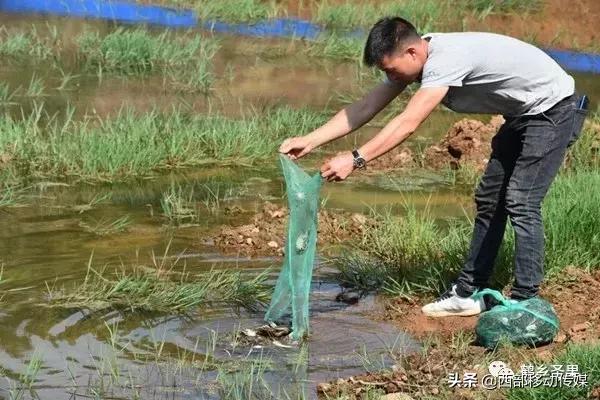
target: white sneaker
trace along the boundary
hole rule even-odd
[[[486,308],[483,298],[475,300],[470,297],[460,297],[456,292],[456,285],[451,285],[453,286],[449,289],[433,302],[422,307],[422,311],[425,315],[433,317],[456,316],[470,316],[479,314],[487,309]]]

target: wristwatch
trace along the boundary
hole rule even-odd
[[[353,160],[353,164],[354,168],[357,168],[362,169],[366,168],[366,162],[365,160],[359,152],[358,149],[354,149],[353,151],[352,149]]]

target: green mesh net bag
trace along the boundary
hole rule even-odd
[[[559,321],[552,305],[541,297],[536,297],[516,302],[504,298],[500,292],[490,289],[485,289],[474,294],[472,298],[476,299],[486,295],[492,295],[500,304],[481,314],[476,326],[477,339],[480,344],[489,349],[495,348],[499,341],[503,338],[514,344],[521,345],[535,346],[546,343],[551,342],[558,332],[559,326]]]
[[[319,201],[319,193],[322,181],[320,173],[310,176],[285,155],[279,155],[285,179],[289,211],[289,216],[285,248],[284,263],[276,284],[275,290],[268,310],[265,317],[266,321],[273,322],[281,318],[288,310],[291,304],[292,318],[292,339],[297,340],[308,334],[309,320],[309,296],[313,265],[316,251],[317,231],[317,216]]]

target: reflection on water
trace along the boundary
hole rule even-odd
[[[35,385],[42,395],[61,397],[72,384],[110,387],[116,394],[131,395],[131,387],[120,387],[130,373],[138,380],[130,384],[146,398],[218,398],[209,390],[220,370],[211,364],[201,373],[197,361],[207,357],[207,347],[214,348],[211,358],[234,370],[241,362],[256,363],[267,360],[277,367],[265,369],[264,376],[273,390],[303,389],[308,399],[314,396],[315,382],[365,370],[364,363],[390,364],[390,346],[397,352],[410,351],[416,344],[392,326],[371,321],[374,304],[368,299],[363,307],[343,307],[334,300],[339,288],[335,283],[329,283],[328,271],[316,272],[311,298],[311,336],[306,350],[273,348],[231,348],[231,333],[238,327],[254,327],[262,323],[262,313],[243,312],[240,316],[231,309],[202,309],[186,317],[176,316],[109,313],[105,315],[89,315],[71,310],[48,309],[42,306],[46,299],[46,286],[68,286],[83,279],[91,253],[93,268],[100,268],[104,265],[150,265],[153,257],[160,259],[169,245],[168,258],[178,258],[190,273],[216,268],[238,268],[249,274],[282,264],[279,258],[246,258],[225,257],[209,246],[201,244],[200,237],[213,227],[223,223],[239,224],[249,219],[265,199],[284,203],[283,181],[277,168],[259,170],[231,168],[196,171],[113,185],[39,185],[28,193],[27,206],[7,209],[2,215],[4,228],[0,233],[0,251],[4,272],[1,290],[5,293],[0,314],[0,361],[6,373],[15,377],[26,370],[28,361],[37,354],[44,360]],[[469,197],[456,195],[433,175],[414,179],[397,177],[402,184],[385,190],[376,178],[357,176],[341,184],[326,184],[322,193],[328,207],[364,212],[374,206],[391,206],[406,202],[429,208],[438,218],[457,216]],[[187,228],[170,228],[161,210],[160,198],[174,186],[192,194],[201,217],[198,225]],[[98,219],[113,220],[128,214],[133,222],[127,232],[103,236],[85,232],[80,225],[81,220]],[[212,193],[220,193],[220,207],[237,206],[247,211],[241,215],[231,216],[203,208],[203,201]],[[153,362],[143,361],[156,355],[158,346],[169,350],[168,354]],[[0,389],[10,390],[15,381],[0,382]],[[302,162],[308,168],[318,163],[318,157]],[[296,359],[304,357],[303,350],[309,353],[301,369]],[[182,353],[194,358],[194,362],[178,360]],[[173,382],[177,382],[177,394],[172,394]],[[273,284],[277,273],[276,269],[270,279]],[[219,343],[212,343],[216,331]]]

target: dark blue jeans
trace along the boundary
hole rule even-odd
[[[514,281],[511,297],[515,299],[524,299],[536,296],[544,276],[544,233],[541,211],[541,204],[562,163],[568,147],[579,137],[586,112],[577,108],[579,96],[574,95],[564,99],[550,109],[541,114],[508,118],[492,140],[492,151],[488,164],[475,193],[475,201],[477,209],[473,234],[468,256],[457,280],[457,293],[462,296],[469,295],[476,290],[487,286],[504,235],[507,218],[511,222],[515,235]]]

